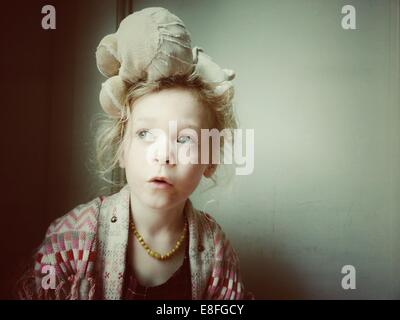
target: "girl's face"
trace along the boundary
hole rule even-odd
[[[213,172],[214,166],[200,163],[200,128],[207,128],[207,111],[196,98],[195,93],[188,89],[180,88],[171,88],[148,94],[136,100],[132,107],[132,113],[127,130],[127,136],[124,143],[122,156],[120,160],[121,167],[125,168],[127,181],[133,194],[145,204],[153,208],[159,208],[169,209],[185,201],[195,189],[200,181],[203,174],[208,177]],[[178,155],[184,151],[193,159],[194,156],[197,160],[184,163],[179,163]],[[168,180],[171,184],[152,182],[155,177],[162,177]],[[169,130],[170,123],[176,123],[177,130]],[[197,154],[188,150],[198,150]],[[193,130],[198,134],[193,134]]]

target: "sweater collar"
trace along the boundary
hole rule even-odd
[[[122,298],[123,284],[126,262],[126,256],[128,244],[129,220],[130,189],[127,183],[119,192],[106,198],[103,203],[100,210],[98,236],[99,253],[97,266],[100,278],[102,279],[102,285],[103,297],[110,300]],[[193,299],[201,299],[211,272],[211,257],[215,249],[212,236],[212,232],[203,215],[194,208],[190,199],[188,198],[185,203],[184,210],[188,218],[189,236],[189,257],[192,281],[192,295]]]

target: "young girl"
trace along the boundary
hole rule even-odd
[[[217,164],[200,162],[203,140],[199,129],[231,129],[237,127],[232,109],[233,88],[231,82],[234,75],[233,71],[219,68],[200,48],[191,47],[189,34],[181,20],[163,8],[148,8],[130,15],[122,21],[117,32],[102,39],[96,53],[99,70],[109,78],[102,86],[100,102],[109,119],[101,129],[98,138],[98,158],[103,166],[102,174],[106,175],[119,166],[125,170],[126,184],[116,193],[110,196],[101,196],[77,207],[51,224],[43,242],[34,258],[34,265],[19,282],[19,296],[24,299],[243,299],[247,297],[241,278],[238,258],[218,223],[207,213],[194,209],[189,197],[203,177],[213,179]],[[189,153],[189,161],[181,164],[180,157]],[[170,132],[174,124],[177,131]]]

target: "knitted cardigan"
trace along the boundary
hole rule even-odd
[[[128,242],[130,188],[126,185],[119,192],[107,197],[99,197],[85,204],[81,204],[65,215],[51,223],[46,233],[45,238],[34,257],[34,264],[19,281],[17,290],[20,299],[122,299],[124,274],[126,265],[125,260]],[[188,219],[189,237],[189,256],[192,286],[192,296],[193,300],[204,299],[245,299],[244,288],[241,278],[238,257],[220,226],[209,214],[195,209],[187,198],[184,209]],[[45,266],[51,266],[55,272],[55,285],[51,288],[43,284],[48,273]]]

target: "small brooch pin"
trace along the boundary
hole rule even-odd
[[[116,213],[114,208],[113,213],[113,214],[111,218],[111,223],[113,223],[117,222],[117,218]]]

